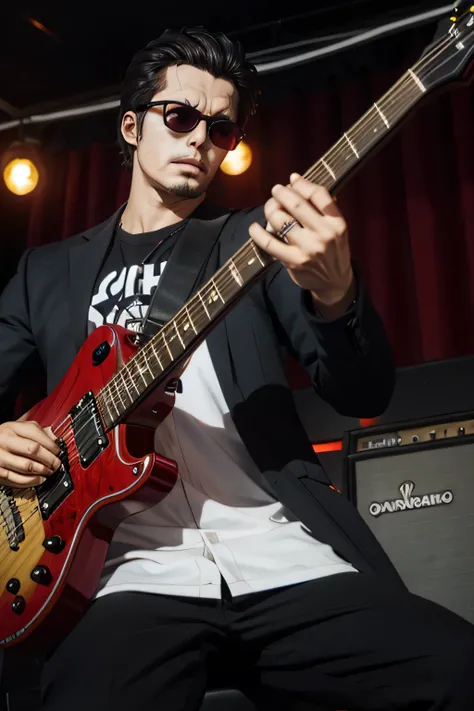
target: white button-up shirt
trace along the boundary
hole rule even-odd
[[[233,423],[212,363],[205,341],[196,351],[182,378],[183,392],[177,394],[175,408],[156,430],[155,443],[156,452],[177,462],[180,475],[171,492],[158,504],[144,512],[131,516],[118,526],[112,541],[97,596],[119,591],[137,591],[198,597],[219,598],[221,594],[221,576],[225,579],[233,596],[280,587],[338,573],[357,570],[336,554],[331,547],[314,539],[306,530],[270,493],[262,475],[253,462]],[[284,432],[275,432],[275,437],[285,436]]]

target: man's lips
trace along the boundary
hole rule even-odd
[[[181,159],[177,159],[171,162],[176,164],[183,165],[188,165],[193,167],[204,173],[208,172],[203,162],[201,162],[195,159],[189,158],[183,158]]]

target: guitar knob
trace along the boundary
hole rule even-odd
[[[14,613],[19,615],[23,613],[24,609],[25,609],[26,603],[25,599],[21,596],[17,596],[14,600],[12,604],[12,610]]]
[[[31,579],[36,583],[42,585],[47,585],[51,583],[52,577],[50,570],[45,566],[40,565],[35,567],[32,571],[30,575]]]
[[[42,544],[45,549],[50,552],[54,554],[58,554],[64,549],[65,545],[65,541],[58,535],[54,535],[44,540],[43,544]]]
[[[7,592],[12,593],[10,594],[16,595],[20,589],[20,585],[21,585],[19,580],[15,578],[11,578],[8,582],[6,586],[6,588]]]

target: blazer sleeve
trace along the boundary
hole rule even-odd
[[[266,275],[262,285],[265,308],[269,311],[280,342],[306,369],[318,394],[342,415],[359,418],[370,418],[378,416],[387,408],[393,392],[395,380],[395,369],[390,345],[381,319],[375,308],[363,283],[356,270],[357,298],[351,308],[342,317],[331,321],[318,317],[313,308],[311,295],[293,282],[287,271],[279,262],[275,262]],[[254,220],[264,226],[266,222],[263,205],[244,212],[241,224],[242,228],[241,238],[248,239],[248,228]]]
[[[395,370],[390,346],[381,320],[361,280],[356,273],[357,287],[357,298],[351,308],[340,318],[330,321],[318,317],[313,308],[311,294],[299,288],[291,279],[286,269],[280,265],[268,274],[264,286],[265,297],[281,341],[309,373],[317,393],[343,415],[361,418],[370,418],[381,414],[389,404],[394,388]]]
[[[0,422],[11,419],[13,410],[12,405],[21,387],[21,374],[30,359],[36,356],[36,348],[31,329],[27,294],[26,281],[28,259],[32,250],[27,250],[20,259],[16,273],[7,285],[0,297]]]

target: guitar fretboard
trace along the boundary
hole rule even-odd
[[[369,154],[372,150],[400,121],[425,93],[426,89],[422,80],[411,68],[404,74],[396,85],[373,105],[350,130],[344,133],[337,143],[316,163],[303,176],[317,184],[322,185],[334,193],[337,186],[360,161]]]
[[[152,337],[139,351],[109,382],[98,396],[99,404],[107,427],[111,427],[122,418],[145,393],[155,385],[157,380],[172,369],[203,337],[209,328],[236,297],[272,264],[271,258],[257,247],[250,239],[239,251],[216,272],[212,279],[193,296],[168,324]]]

